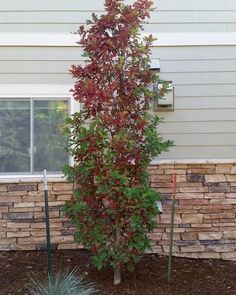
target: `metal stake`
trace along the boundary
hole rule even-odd
[[[44,172],[44,188],[45,204],[45,208],[46,226],[47,246],[47,250],[48,268],[48,277],[50,281],[52,278],[52,274],[51,257],[51,248],[50,235],[50,231],[49,214],[48,197],[48,192],[47,177],[47,173],[46,169],[42,172]]]
[[[172,201],[171,216],[170,233],[170,242],[169,249],[168,266],[168,283],[171,283],[172,281],[172,257],[173,239],[173,234],[174,222],[175,206],[175,202],[176,184],[176,174],[173,174],[173,194]]]

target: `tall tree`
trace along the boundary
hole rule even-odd
[[[149,85],[157,82],[158,77],[150,70],[150,47],[154,39],[151,35],[142,39],[140,33],[145,18],[149,16],[152,2],[147,0],[138,0],[131,5],[126,5],[120,0],[105,0],[105,14],[99,17],[93,14],[88,28],[80,27],[79,33],[81,37],[79,42],[83,47],[87,62],[86,66],[76,65],[72,66],[72,75],[77,79],[74,89],[74,98],[82,104],[82,111],[75,114],[68,120],[70,137],[69,150],[74,158],[74,167],[65,167],[65,173],[70,181],[74,181],[75,185],[73,198],[66,206],[66,212],[76,226],[77,230],[77,239],[93,252],[93,263],[99,269],[108,262],[114,269],[114,283],[118,284],[121,280],[121,266],[126,263],[131,269],[141,253],[150,246],[147,233],[153,230],[156,225],[155,218],[158,213],[156,202],[161,196],[149,187],[147,168],[151,160],[163,151],[167,151],[172,142],[163,140],[158,133],[157,126],[160,121],[158,117],[150,111],[154,94],[150,90]]]

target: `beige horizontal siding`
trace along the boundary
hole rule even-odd
[[[7,61],[74,61],[79,61],[83,59],[81,56],[83,52],[80,47],[22,47],[9,47],[0,47],[0,61]]]
[[[233,133],[226,133],[228,134],[223,133],[219,133],[215,134],[216,133],[194,133],[196,134],[189,133],[179,134],[173,133],[168,134],[168,137],[174,140],[177,147],[178,146],[186,146],[184,147],[193,146],[197,147],[200,146],[213,146],[214,149],[217,146],[236,146],[236,139],[235,132]],[[167,137],[167,135],[165,136],[164,132],[163,135],[164,136]]]
[[[159,52],[161,67],[160,77],[172,81],[175,88],[175,108],[174,112],[163,112],[158,114],[166,120],[159,128],[164,138],[169,138],[175,141],[175,145],[169,153],[165,153],[159,158],[168,159],[199,159],[236,158],[236,82],[236,46],[191,46],[187,47],[166,47],[152,49],[154,56],[157,57]]]
[[[42,0],[44,1],[26,0],[22,1],[16,0],[7,1],[3,0],[5,1],[0,1],[0,11],[35,11],[40,10],[44,11],[51,10],[60,10],[64,11],[69,10],[73,11],[74,10],[84,10],[91,11],[102,10],[104,1],[102,0],[89,0],[85,1],[69,0]]]
[[[27,10],[25,11],[34,10],[53,10],[51,9],[60,10],[71,10],[75,9],[80,10],[102,10],[104,1],[102,0],[89,0],[85,1],[67,0],[60,0],[62,1],[54,0],[41,1],[29,0],[20,1],[18,0],[13,0],[9,1],[0,1],[0,10],[8,11],[9,10]],[[236,4],[234,0],[197,0],[199,1],[187,0],[176,1],[174,0],[153,0],[154,4],[158,9],[163,10],[197,10],[199,9],[204,10],[208,10],[215,9],[213,10],[227,9],[231,9],[236,8]],[[132,0],[125,0],[125,3],[129,4],[135,2]]]
[[[168,154],[163,153],[160,158],[179,159],[236,158],[236,50],[236,46],[203,46],[167,47],[156,47],[152,49],[154,59],[160,58],[161,69],[160,77],[173,81],[175,89],[175,110],[171,112],[161,112],[158,114],[166,120],[159,128],[164,137],[175,141],[175,145]],[[71,64],[81,64],[84,60],[81,56],[82,48],[69,46],[59,47],[34,47],[5,46],[0,48],[0,80],[2,84],[70,84],[74,82],[69,73]]]
[[[194,109],[186,110],[188,109],[182,110],[175,110],[174,112],[170,112],[162,113],[161,114],[165,119],[166,122],[189,122],[190,125],[192,121],[193,122],[197,122],[224,121],[236,121],[236,109],[214,109],[208,108],[210,109]],[[206,129],[207,131],[207,127],[206,125]]]
[[[152,53],[154,58],[160,58],[161,62],[172,60],[176,61],[189,60],[194,61],[194,60],[198,62],[203,63],[207,60],[227,60],[236,59],[235,46],[179,46],[174,48],[168,47],[157,47],[153,48]],[[184,34],[183,37],[184,39]]]
[[[91,13],[94,12],[99,15],[104,12],[103,0],[92,0],[86,1],[64,0],[59,1],[55,0],[43,1],[26,0],[22,1],[14,0],[9,1],[0,1],[0,26],[1,32],[67,32],[76,31],[80,25],[85,23],[91,17]],[[196,1],[190,0],[183,0],[179,1],[173,0],[155,0],[153,5],[157,8],[151,13],[151,17],[148,24],[144,24],[145,31],[162,32],[228,32],[234,32],[236,29],[236,6],[235,1],[225,0],[200,0]],[[135,0],[126,0],[125,3],[133,3]]]
[[[206,146],[188,146],[180,145],[182,146],[177,146],[173,148],[171,148],[169,152],[165,152],[161,155],[158,157],[161,159],[171,159],[175,160],[182,159],[180,160],[187,159],[215,159],[213,160],[220,159],[236,159],[236,155],[235,152],[236,146],[224,146],[226,145],[218,146],[212,146],[214,145]]]
[[[15,74],[11,73],[13,74],[0,74],[0,80],[2,84],[69,84],[73,83],[73,80],[69,74],[62,74],[52,73],[48,74],[44,73],[39,73],[31,74],[33,73],[27,74]]]
[[[226,134],[230,136],[231,136],[236,133],[236,124],[232,123],[232,121],[222,120],[224,121],[192,121],[191,124],[185,124],[187,123],[182,121],[174,122],[168,122],[159,125],[159,129],[162,134],[165,132],[165,135],[173,137],[172,136],[173,132],[175,132],[175,134],[213,134],[216,136],[219,134]]]

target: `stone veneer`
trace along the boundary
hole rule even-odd
[[[236,164],[165,164],[149,166],[150,185],[164,196],[163,205],[163,212],[158,218],[159,226],[151,235],[153,252],[166,255],[168,254],[170,215],[171,210],[172,178],[173,173],[177,174],[176,202],[173,251],[175,256],[197,258],[216,258],[236,260]],[[46,249],[43,183],[39,182],[31,182],[5,183],[0,181],[0,251],[11,250],[36,250]],[[61,215],[60,208],[71,196],[72,185],[61,181],[49,182],[49,189],[51,236],[53,248],[60,249],[73,249],[82,247],[74,242],[74,229],[70,222]]]

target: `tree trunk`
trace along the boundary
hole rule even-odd
[[[114,269],[114,285],[118,285],[121,281],[121,268],[119,263]]]
[[[119,262],[114,269],[114,285],[118,285],[121,281],[121,267]],[[115,246],[118,251],[120,244],[120,226],[117,221],[116,224],[116,233]]]

